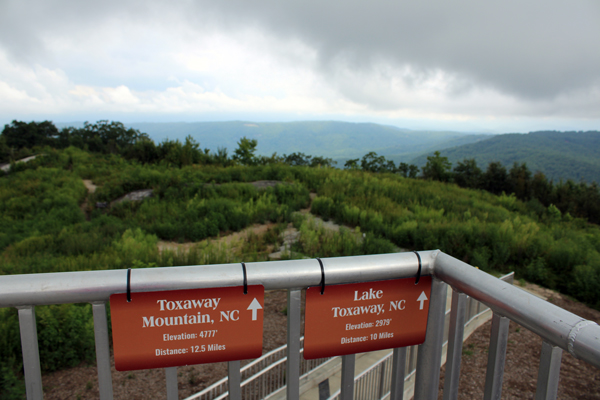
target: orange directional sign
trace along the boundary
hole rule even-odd
[[[416,286],[414,278],[341,285],[326,286],[322,296],[320,287],[307,288],[306,297],[304,353],[305,359],[319,358],[421,344],[425,339],[431,287],[431,277],[424,275]]]
[[[131,302],[127,302],[126,294],[115,294],[110,297],[115,366],[118,371],[166,367],[237,360],[260,357],[262,353],[264,288],[260,285],[248,286],[248,293],[244,294],[243,286],[236,287],[133,293]]]

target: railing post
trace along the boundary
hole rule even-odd
[[[409,351],[409,353],[408,358],[409,356],[408,364],[408,370],[406,374],[405,372],[405,378],[407,373],[412,373],[413,370],[416,370],[416,361],[418,353],[418,346],[410,346]]]
[[[106,306],[103,301],[98,303],[92,303],[94,325],[95,341],[98,374],[99,392],[100,400],[113,400],[113,393],[111,369],[108,327],[107,321]]]
[[[18,307],[21,342],[26,389],[27,400],[39,400],[43,399],[43,394],[41,372],[39,356],[38,339],[35,312],[35,306]]]
[[[463,293],[453,290],[449,329],[448,345],[444,385],[443,400],[456,400],[458,397],[458,392],[464,332],[465,317],[466,311],[467,296]]]
[[[382,362],[380,366],[380,375],[379,386],[378,399],[383,399],[385,380],[386,366],[386,362]]]
[[[300,348],[301,312],[301,290],[292,290],[288,290],[287,313],[287,343],[286,388],[288,400],[298,400],[299,396]]]
[[[177,367],[167,367],[169,368],[164,368],[165,372],[166,385],[167,393],[167,400],[178,400],[178,388],[177,371]]]
[[[556,346],[554,346],[544,341],[542,346],[535,399],[538,400],[551,400],[557,398],[558,385],[560,372],[562,353],[562,349]]]
[[[390,400],[402,400],[404,392],[404,383],[406,372],[406,367],[407,347],[403,347],[401,348],[396,348],[393,350],[392,361],[392,376],[390,394]]]
[[[426,336],[425,342],[419,346],[418,351],[414,400],[433,400],[438,398],[438,385],[440,374],[442,347],[444,335],[444,328],[446,305],[447,284],[435,277],[432,282],[431,293],[431,302],[430,302]]]
[[[503,375],[505,363],[508,334],[510,320],[495,313],[494,312],[492,321],[490,342],[485,385],[484,392],[484,400],[497,400],[501,398]]]
[[[241,377],[240,368],[241,364],[239,360],[228,362],[228,384],[229,400],[241,400]]]
[[[352,400],[354,393],[355,362],[355,354],[351,354],[342,356],[342,373],[341,377],[340,398],[342,400]]]

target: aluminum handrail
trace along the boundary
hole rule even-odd
[[[573,356],[600,368],[600,327],[595,322],[586,320],[570,312],[530,294],[525,291],[507,283],[500,281],[492,276],[477,270],[469,265],[441,252],[436,257],[434,268],[434,275],[458,290],[465,293],[490,307],[495,313],[508,318],[516,322],[540,336],[552,344],[570,352]]]
[[[0,277],[0,307],[15,307],[37,305],[108,301],[111,294],[126,292],[127,270],[106,270],[98,271],[64,272],[37,274],[9,275]],[[243,275],[241,263],[217,265],[132,269],[130,286],[132,295],[139,292],[237,286],[243,285]],[[416,276],[418,269],[418,261],[415,253],[395,253],[379,255],[342,257],[322,259],[325,269],[326,284],[337,284],[354,282],[382,280]],[[321,280],[321,270],[317,259],[295,260],[246,263],[248,285],[263,285],[265,290],[278,289],[301,289],[319,284]],[[437,252],[433,251],[419,252],[422,262],[422,275],[431,275],[432,262]]]

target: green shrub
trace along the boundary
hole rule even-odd
[[[42,306],[36,307],[36,313],[41,369],[46,372],[68,367],[74,367],[82,361],[92,362],[95,356],[95,346],[93,328],[93,319],[91,305],[87,304],[80,305],[62,304],[63,305]]]
[[[489,261],[491,257],[491,253],[489,248],[485,246],[479,247],[473,250],[471,259],[470,264],[484,271],[490,271]]]

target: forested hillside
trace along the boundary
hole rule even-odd
[[[216,151],[219,147],[234,148],[241,137],[258,140],[257,155],[270,156],[274,153],[283,154],[298,152],[340,160],[362,156],[369,151],[374,151],[398,162],[402,161],[407,162],[422,153],[461,145],[490,137],[486,135],[475,135],[449,131],[417,131],[370,123],[354,123],[334,121],[305,121],[281,123],[275,122],[265,122],[230,121],[226,122],[164,123],[133,123],[126,126],[147,133],[149,137],[157,142],[161,142],[166,139],[183,141],[189,136],[206,148]]]
[[[550,179],[555,182],[571,179],[575,181],[600,182],[600,132],[596,131],[582,132],[566,132],[544,131],[525,134],[509,134],[492,136],[485,140],[456,147],[444,149],[440,148],[436,149],[453,164],[464,159],[473,159],[480,165],[487,165],[492,162],[499,162],[508,167],[516,163],[526,163],[530,171],[541,171]],[[420,166],[425,165],[428,156],[423,155],[411,161]]]
[[[430,158],[421,172],[416,166],[400,165],[372,152],[348,164],[345,170],[332,168],[330,159],[295,153],[278,157],[261,157],[256,154],[257,141],[242,137],[231,155],[224,149],[216,153],[202,150],[193,139],[155,143],[142,133],[124,128],[121,124],[104,122],[57,134],[50,125],[14,125],[0,137],[8,153],[40,156],[26,163],[11,163],[10,172],[0,176],[0,275],[221,263],[268,259],[268,246],[281,246],[280,233],[292,222],[302,234],[286,257],[323,257],[394,252],[399,248],[414,250],[439,249],[487,272],[515,271],[517,276],[561,291],[594,307],[600,308],[600,228],[588,220],[532,197],[534,179],[519,165],[502,175],[495,166],[484,173],[465,161],[460,169],[451,170],[448,160],[438,154]],[[67,367],[94,357],[91,306],[86,304],[36,307],[42,367],[45,372]],[[16,309],[0,309],[0,392],[6,397],[22,390],[20,344]],[[215,245],[211,239],[257,223],[273,222],[268,232],[230,248]],[[585,187],[592,204],[586,210],[597,210],[598,187],[576,186],[570,189],[545,185],[547,198],[563,199],[567,208]],[[296,212],[309,206],[313,192],[312,213],[345,226],[338,232],[324,231]],[[190,251],[158,250],[160,241],[190,242]],[[115,201],[130,192],[143,189],[152,190],[152,196],[140,201]],[[11,129],[24,128],[30,141],[17,148]],[[473,182],[490,182],[490,190],[468,189]],[[265,180],[276,183],[263,189],[250,183]],[[94,193],[88,192],[83,180],[88,180],[98,187]],[[503,175],[504,181],[491,180]],[[506,184],[506,191],[495,191]]]

